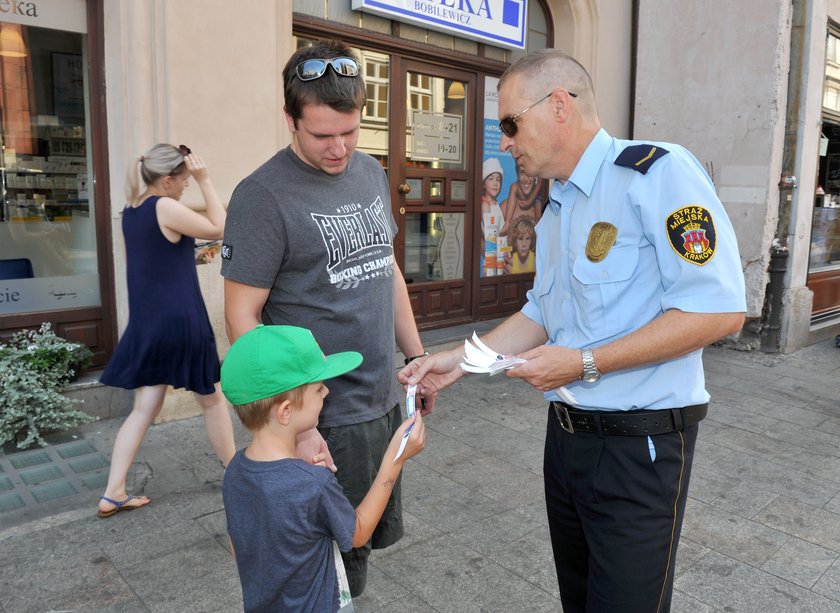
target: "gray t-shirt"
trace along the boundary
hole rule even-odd
[[[392,215],[387,178],[378,161],[366,154],[355,152],[343,173],[331,176],[303,162],[289,147],[279,152],[238,185],[230,200],[222,252],[221,274],[232,281],[271,290],[262,314],[263,323],[293,325],[310,329],[325,354],[346,351],[359,351],[365,359],[360,367],[327,383],[329,390],[318,427],[331,427],[366,422],[381,417],[399,402],[396,377],[394,323],[393,242],[397,227]]]
[[[333,612],[339,609],[339,591],[332,542],[336,541],[342,551],[350,551],[356,526],[356,513],[337,481],[335,475],[325,468],[294,459],[261,462],[249,460],[241,449],[231,461],[225,472],[222,491],[228,531],[232,541],[241,584],[245,611],[314,611]]]

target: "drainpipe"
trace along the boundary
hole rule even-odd
[[[788,250],[775,242],[771,249],[768,288],[765,299],[766,320],[762,332],[761,350],[770,353],[780,353],[782,301],[784,290],[784,281],[787,270]]]
[[[782,170],[779,186],[778,222],[770,254],[769,280],[765,297],[765,312],[762,330],[761,349],[766,352],[779,353],[781,344],[782,308],[787,273],[788,251],[788,239],[793,197],[797,184],[794,172],[798,153],[797,144],[803,72],[805,59],[806,20],[810,13],[809,0],[792,0],[792,21],[790,39],[790,62],[787,89],[787,103]]]

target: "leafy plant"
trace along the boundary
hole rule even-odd
[[[15,333],[6,344],[0,344],[0,445],[14,440],[19,448],[25,448],[37,443],[42,446],[46,444],[41,434],[45,431],[64,430],[92,420],[90,416],[76,408],[83,400],[72,399],[62,394],[61,390],[81,369],[90,364],[92,357],[91,351],[83,344],[71,342],[55,335],[49,323],[45,323],[37,330],[28,330]]]

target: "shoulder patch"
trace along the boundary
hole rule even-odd
[[[688,204],[674,211],[667,217],[665,225],[670,245],[677,255],[686,261],[699,266],[706,265],[713,257],[716,250],[716,233],[713,219],[711,213],[704,207],[692,204]]]
[[[619,154],[614,163],[619,166],[627,167],[642,173],[646,174],[655,161],[669,153],[669,151],[663,148],[648,144],[643,144],[639,145],[633,145],[626,148]]]

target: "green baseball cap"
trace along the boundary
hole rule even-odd
[[[306,384],[328,379],[347,373],[360,365],[363,358],[358,352],[343,352],[325,356],[309,329],[292,326],[261,324],[244,334],[233,343],[224,360],[221,369],[221,388],[226,398],[234,405],[245,404],[270,397]]]

